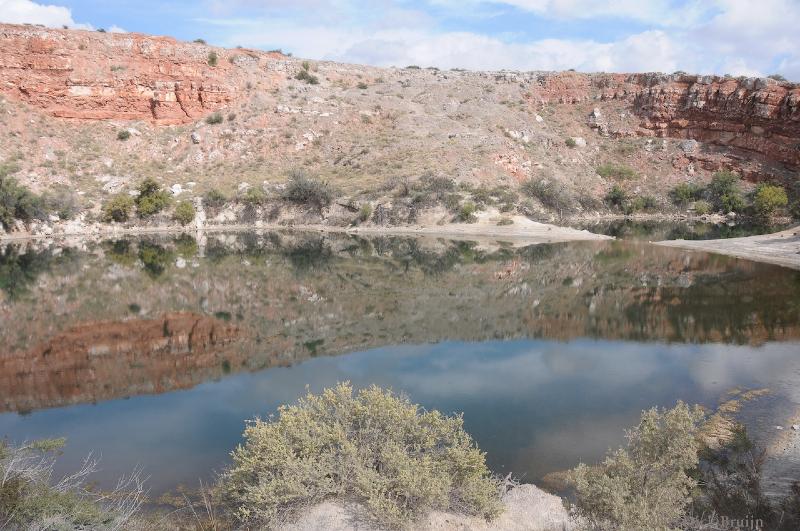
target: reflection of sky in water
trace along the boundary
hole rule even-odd
[[[670,405],[676,400],[714,404],[731,386],[768,386],[783,393],[800,370],[799,344],[794,343],[768,344],[761,347],[710,345],[680,345],[580,340],[567,343],[528,340],[508,342],[462,343],[390,347],[336,357],[318,358],[290,368],[277,368],[206,383],[190,390],[35,412],[29,415],[0,414],[0,432],[13,440],[66,436],[69,443],[60,467],[71,471],[89,450],[102,455],[101,481],[106,484],[140,464],[150,476],[150,486],[156,493],[181,481],[189,485],[225,464],[227,454],[237,443],[246,418],[269,415],[279,404],[292,402],[309,386],[313,392],[347,379],[359,387],[374,383],[408,393],[414,402],[447,412],[464,412],[466,426],[487,453],[491,466],[534,481],[546,473],[600,458],[607,448],[621,444],[623,429],[635,422],[641,409],[655,405]]]

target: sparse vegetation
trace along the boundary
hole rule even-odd
[[[522,193],[532,198],[538,199],[544,207],[560,212],[571,209],[572,205],[572,198],[563,186],[553,179],[530,179],[521,184],[521,189]]]
[[[121,193],[113,196],[102,206],[102,220],[106,222],[123,222],[128,221],[135,206],[134,200],[129,194]]]
[[[708,202],[703,200],[699,200],[694,203],[693,207],[695,214],[702,216],[711,213],[713,206]]]
[[[603,164],[596,169],[597,174],[604,178],[608,179],[611,178],[617,180],[630,180],[638,178],[635,170],[625,165],[619,164]]]
[[[780,74],[772,74],[767,77],[770,79],[777,80],[775,81],[784,82],[788,80],[782,75]]]
[[[161,189],[161,185],[151,178],[147,178],[138,186],[139,194],[135,200],[138,215],[143,218],[151,216],[165,209],[171,202],[171,197],[169,193]]]
[[[131,137],[131,133],[127,129],[123,129],[118,131],[117,136],[117,140],[122,141],[126,141]]]
[[[462,417],[448,417],[436,411],[426,412],[406,399],[374,386],[357,392],[346,382],[317,395],[309,394],[295,405],[280,407],[277,417],[249,422],[244,434],[245,443],[232,453],[233,465],[221,478],[223,492],[235,515],[245,527],[269,526],[312,504],[334,497],[349,499],[363,504],[380,523],[391,526],[407,526],[430,510],[445,510],[490,518],[500,511],[500,483],[490,476],[483,454],[464,430]]]
[[[701,198],[704,188],[698,185],[690,182],[683,182],[685,183],[680,183],[670,191],[670,197],[676,205],[684,206]]]
[[[205,121],[206,121],[207,124],[212,125],[217,125],[223,123],[224,119],[222,114],[219,112],[215,112],[207,117]]]
[[[573,138],[570,137],[565,140],[565,143],[568,147],[573,148],[577,146],[577,141]]]
[[[369,220],[372,214],[373,210],[372,206],[368,203],[364,203],[359,210],[359,219],[361,222],[365,222]]]
[[[210,51],[207,57],[207,64],[212,67],[216,67],[218,63],[218,56],[216,52],[214,51]]]
[[[319,84],[319,80],[317,76],[311,74],[310,69],[310,65],[308,61],[304,61],[301,66],[302,67],[295,76],[295,79],[306,82],[308,84],[314,85]]]
[[[627,193],[618,185],[614,185],[607,193],[603,199],[612,207],[622,208],[627,201],[628,197]]]
[[[267,199],[267,196],[264,190],[260,187],[250,187],[245,192],[241,199],[243,203],[253,206],[260,206],[266,203]]]
[[[203,198],[203,202],[206,207],[215,208],[219,208],[223,206],[228,200],[227,196],[217,189],[213,188],[206,193]]]
[[[183,226],[187,225],[193,221],[196,214],[195,209],[191,201],[186,200],[177,202],[173,215],[173,219],[175,220]]]
[[[205,40],[201,38],[198,38],[193,41],[194,43],[199,44],[205,45],[207,44]]]
[[[778,210],[788,206],[788,197],[784,188],[778,186],[767,184],[760,184],[754,193],[753,205],[758,216],[766,219],[772,217]]]
[[[459,209],[458,216],[459,221],[467,223],[473,223],[477,221],[475,214],[477,210],[477,208],[475,204],[471,202],[466,202],[461,205]]]
[[[368,85],[364,82],[360,82],[357,84],[357,88],[361,90],[365,90],[368,89]]]
[[[331,186],[327,183],[308,176],[304,171],[298,170],[291,173],[290,177],[283,195],[284,199],[295,203],[308,205],[321,209],[327,206],[333,201],[334,195]]]

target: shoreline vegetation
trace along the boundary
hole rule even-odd
[[[210,485],[149,501],[141,471],[133,471],[111,492],[96,491],[89,482],[98,462],[88,457],[81,470],[57,481],[52,474],[64,438],[16,445],[0,442],[0,526],[10,529],[79,528],[104,529],[368,529],[502,529],[561,530],[665,529],[725,531],[740,528],[744,521],[772,530],[796,529],[800,521],[800,482],[780,499],[770,499],[762,492],[761,477],[765,453],[751,441],[745,428],[730,415],[736,408],[725,402],[714,412],[679,402],[670,409],[652,408],[642,412],[639,423],[626,432],[626,445],[608,453],[603,462],[592,465],[581,464],[563,475],[570,496],[563,499],[490,472],[483,453],[463,427],[463,418],[425,410],[406,397],[374,386],[355,391],[347,381],[317,394],[309,393],[294,404],[281,406],[274,416],[247,421],[243,443],[231,452],[232,462]]]

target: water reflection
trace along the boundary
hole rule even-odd
[[[731,386],[768,386],[783,394],[797,385],[800,330],[800,272],[719,256],[619,241],[523,246],[387,237],[373,239],[296,233],[222,234],[197,240],[189,236],[127,239],[68,247],[7,246],[0,255],[0,412],[0,434],[16,439],[66,435],[70,440],[65,468],[91,449],[103,453],[108,479],[144,463],[159,489],[192,480],[223,463],[227,451],[237,442],[244,418],[266,414],[302,393],[307,383],[315,390],[347,378],[358,385],[376,383],[407,391],[415,401],[447,411],[464,411],[467,426],[488,453],[493,467],[534,477],[599,456],[647,406],[683,400],[713,403]]]

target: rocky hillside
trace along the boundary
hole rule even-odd
[[[704,182],[714,170],[738,170],[749,182],[775,181],[794,193],[800,169],[800,85],[775,80],[671,74],[640,74],[442,71],[412,66],[387,69],[294,59],[279,52],[219,48],[162,37],[0,25],[0,125],[0,166],[33,191],[62,190],[78,193],[82,210],[96,214],[111,194],[133,190],[144,177],[152,177],[181,198],[198,197],[215,187],[231,198],[254,186],[277,194],[289,171],[299,169],[333,184],[345,203],[395,208],[401,191],[425,175],[451,178],[460,186],[458,199],[483,203],[473,190],[490,191],[491,203],[537,217],[559,214],[601,215],[610,211],[601,199],[614,184],[658,210],[676,212],[667,192],[680,182]],[[536,194],[505,196],[497,187],[514,193],[527,180],[558,184],[556,201]],[[325,211],[320,219],[348,217]],[[413,216],[400,215],[396,222],[413,222]],[[236,210],[219,221],[242,216]]]

